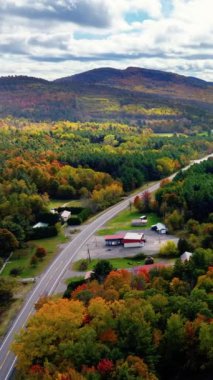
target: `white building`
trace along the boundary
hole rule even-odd
[[[33,229],[40,228],[44,228],[48,227],[48,224],[47,223],[39,222],[32,227]]]
[[[139,247],[143,247],[145,242],[144,233],[127,232],[124,237],[123,240],[124,249],[125,248],[131,248],[135,247],[135,248]]]
[[[70,217],[71,216],[71,212],[66,210],[65,210],[61,213],[61,217],[65,223],[66,221],[67,223],[67,221]]]
[[[190,252],[185,251],[180,257],[180,258],[182,262],[189,261],[193,254]]]

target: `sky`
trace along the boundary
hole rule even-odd
[[[13,75],[26,75],[44,78],[49,80],[67,76],[99,67],[111,67],[123,69],[130,66],[170,71],[189,76],[194,76],[209,81],[213,81],[213,0],[34,0],[0,0],[0,76]]]

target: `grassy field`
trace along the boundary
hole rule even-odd
[[[79,280],[83,280],[84,278],[84,276],[76,276],[66,279],[65,283],[68,285],[69,284],[73,282],[75,282]]]
[[[27,248],[23,249],[16,250],[10,260],[1,274],[1,276],[9,276],[11,269],[18,268],[22,269],[20,277],[24,278],[33,277],[41,273],[47,265],[48,263],[53,257],[57,250],[58,245],[64,243],[68,240],[64,235],[63,229],[62,228],[58,235],[58,236],[46,239],[42,239],[38,240],[30,241],[27,244]],[[33,267],[30,265],[30,261],[35,252],[35,248],[39,246],[46,248],[47,253],[46,257],[42,261],[38,261],[37,267]]]
[[[135,227],[131,226],[131,221],[134,219],[138,219],[142,214],[140,213],[132,207],[132,212],[128,209],[126,209],[120,213],[108,222],[107,222],[105,226],[99,230],[98,230],[97,234],[101,236],[108,234],[112,234],[116,233],[120,231],[130,230],[135,231],[143,229],[147,229],[151,227],[151,225],[155,224],[160,221],[159,217],[156,214],[152,213],[146,214],[148,218],[148,222],[147,224],[143,226]]]
[[[27,294],[31,288],[33,284],[20,284],[16,289],[16,294],[14,295],[14,299],[13,301],[7,309],[1,313],[0,320],[0,336],[4,335],[6,332],[8,327],[11,322],[16,316],[22,305],[24,299]]]
[[[114,269],[123,269],[132,268],[138,266],[144,265],[145,258],[136,257],[116,258],[108,259],[107,261],[111,263]],[[99,259],[95,259],[88,263],[88,268],[84,271],[88,271],[93,269],[96,264],[100,261]],[[80,261],[77,261],[73,264],[72,269],[78,271],[82,260],[78,260]],[[155,263],[157,263],[162,262],[162,258],[155,258]],[[173,260],[166,260],[167,263],[172,263],[175,261]]]
[[[81,207],[82,205],[82,204],[81,200],[57,200],[51,199],[53,200],[50,200],[48,205],[49,207],[49,209],[61,207],[65,205],[68,207]]]

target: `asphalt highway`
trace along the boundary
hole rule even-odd
[[[38,279],[35,286],[28,295],[22,308],[13,323],[2,343],[0,349],[0,380],[9,380],[14,370],[16,362],[16,358],[10,349],[11,343],[13,342],[15,334],[17,334],[19,330],[25,326],[30,315],[35,312],[34,305],[42,295],[49,295],[53,294],[58,284],[64,273],[78,254],[81,248],[94,233],[109,220],[115,216],[115,215],[129,206],[130,201],[132,202],[136,195],[140,195],[145,191],[153,192],[159,188],[161,182],[158,182],[151,186],[147,186],[146,190],[134,194],[107,210],[90,223],[69,243],[66,246],[50,265],[44,273]],[[199,162],[206,159],[213,154],[196,161]],[[176,175],[174,174],[169,178],[171,179]]]

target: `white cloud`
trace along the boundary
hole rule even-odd
[[[213,5],[212,0],[171,0],[172,7],[166,17],[160,0],[40,0],[33,3],[29,0],[4,0],[0,5],[1,12],[0,17],[0,75],[21,74],[35,75],[50,78],[54,78],[101,66],[110,66],[124,68],[128,65],[154,68],[196,76],[213,81],[212,66],[213,26],[211,20]],[[133,19],[130,25],[126,22],[125,16],[131,14],[140,15],[143,11],[147,17]],[[69,12],[69,19],[65,14],[66,8]],[[30,4],[35,13],[29,12]],[[80,33],[80,37],[75,38],[76,33]],[[76,13],[72,14],[74,7]],[[52,17],[53,12],[57,13]]]

